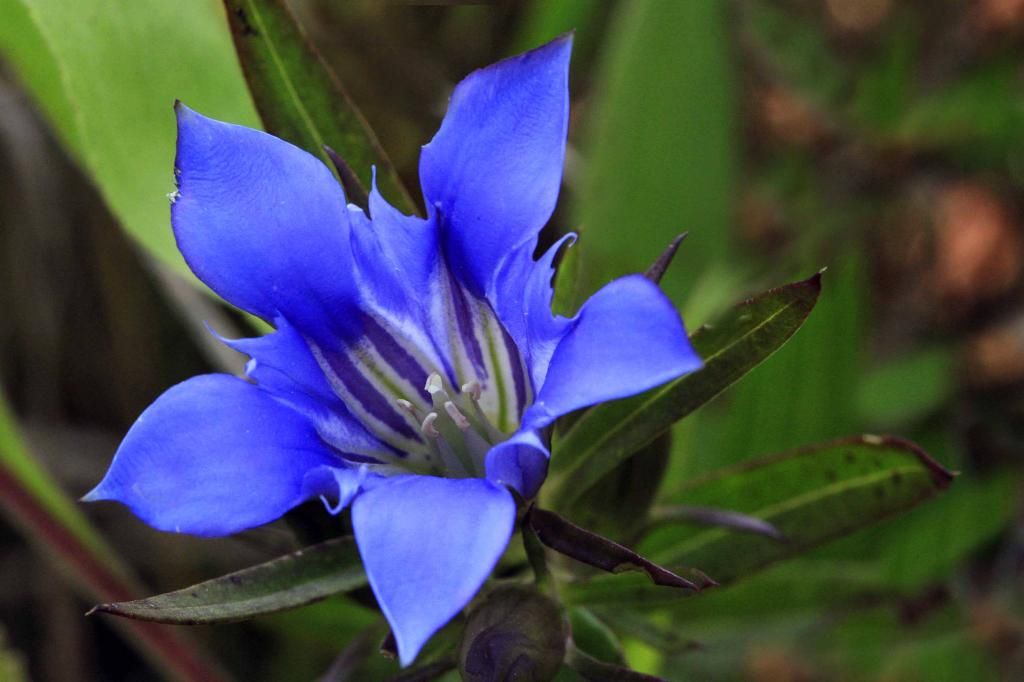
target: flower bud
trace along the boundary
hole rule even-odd
[[[523,586],[497,588],[471,614],[463,636],[460,652],[460,671],[463,679],[472,682],[489,682],[511,680],[518,682],[547,682],[555,676],[564,658],[567,635],[567,630],[559,605],[534,589]]]

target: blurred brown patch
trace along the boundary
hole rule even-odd
[[[757,89],[753,94],[753,99],[756,117],[763,127],[766,134],[782,143],[799,146],[810,146],[822,140],[828,132],[818,112],[805,100],[786,88],[774,86],[767,86]]]
[[[890,13],[893,4],[891,0],[827,0],[826,4],[831,22],[838,28],[844,31],[859,33],[868,32],[878,27]]]
[[[756,192],[748,191],[742,195],[738,211],[738,222],[743,242],[751,245],[761,253],[777,251],[789,243],[791,236],[790,226],[786,222],[781,208],[778,203]]]
[[[1000,659],[1005,659],[1011,657],[1021,649],[1021,645],[1024,640],[1024,624],[998,604],[988,600],[976,602],[972,605],[970,614],[971,634],[982,645]]]
[[[747,678],[756,682],[811,682],[825,678],[815,673],[805,662],[798,660],[793,653],[779,647],[754,647],[747,653],[746,662]]]
[[[968,339],[965,350],[966,378],[969,385],[973,388],[997,388],[1024,382],[1024,316],[1013,321],[985,330]]]
[[[1024,0],[979,0],[977,11],[977,23],[982,30],[1003,32],[1019,30],[1024,27]]]
[[[940,189],[934,211],[935,239],[934,260],[929,278],[931,287],[940,303],[954,307],[953,314],[981,302],[1006,294],[1020,278],[1022,263],[1022,242],[1016,221],[1005,201],[993,190],[979,183],[964,180]]]

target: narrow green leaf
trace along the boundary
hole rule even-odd
[[[868,423],[877,426],[899,426],[926,417],[946,405],[956,389],[955,369],[957,365],[953,350],[949,348],[930,348],[919,350],[874,368],[865,375],[855,394],[857,410]]]
[[[723,506],[767,521],[782,532],[787,542],[750,534],[736,534],[720,528],[697,531],[684,528],[658,529],[639,548],[661,565],[672,566],[685,563],[699,566],[726,584],[780,560],[802,553],[806,549],[861,529],[920,504],[949,486],[954,476],[912,443],[890,437],[865,436],[806,448],[750,462],[693,481],[679,493],[679,501],[689,504]],[[573,603],[588,604],[629,600],[635,603],[664,601],[673,597],[673,592],[641,585],[635,580],[616,586],[604,577],[567,587],[566,596]]]
[[[701,370],[634,397],[597,406],[584,414],[555,446],[555,452],[551,461],[552,479],[548,484],[550,499],[563,509],[619,464],[681,419],[714,397],[782,346],[799,328],[812,310],[820,293],[820,273],[806,280],[775,289],[745,302],[734,308],[716,325],[699,329],[692,337],[692,343],[706,364]]]
[[[554,313],[566,316],[572,316],[575,312],[576,307],[577,289],[579,285],[579,250],[574,241],[564,248],[556,272],[554,280],[552,307]]]
[[[167,194],[172,191],[175,138],[174,100],[179,98],[205,114],[251,127],[259,125],[225,26],[221,8],[208,0],[177,0],[173,2],[109,2],[105,0],[14,0],[0,4],[0,51],[11,60],[17,74],[76,159],[82,165],[125,230],[155,258],[196,283],[176,248],[170,227]]]
[[[673,237],[685,229],[694,232],[680,255],[680,265],[667,274],[661,285],[673,300],[683,301],[698,281],[736,259],[733,249],[737,135],[730,13],[726,4],[715,0],[689,0],[681,2],[617,2],[608,21],[608,34],[600,52],[592,114],[581,136],[582,152],[587,159],[574,202],[572,223],[582,225],[585,237],[580,244],[582,285],[577,293],[583,297],[613,277],[644,269]]]
[[[352,173],[338,172],[350,195],[361,190],[362,196],[349,196],[357,203],[364,200],[372,166],[377,166],[377,180],[384,194],[406,212],[414,212],[416,208],[375,135],[334,74],[311,45],[283,0],[224,0],[235,46],[260,117],[268,131],[322,158],[330,168],[337,168],[325,146],[337,152]],[[361,185],[354,188],[349,179]]]
[[[55,558],[55,563],[78,589],[90,599],[128,599],[142,592],[137,580],[74,504],[30,454],[18,431],[1,392],[0,395],[0,508],[29,541],[35,543]],[[158,668],[180,679],[223,679],[223,672],[185,635],[149,624],[125,622],[117,628]]]
[[[299,607],[364,586],[366,579],[354,541],[349,537],[324,542],[249,568],[176,591],[140,600],[96,605],[89,613],[98,612],[153,622],[177,624],[202,624],[231,622]]]

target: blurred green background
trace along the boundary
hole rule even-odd
[[[435,131],[454,83],[471,70],[575,28],[570,143],[562,199],[545,239],[573,229],[581,232],[581,295],[618,274],[644,269],[678,231],[691,232],[664,284],[693,329],[738,299],[828,267],[821,303],[793,341],[730,391],[676,429],[663,499],[696,474],[812,441],[862,432],[890,432],[913,438],[961,476],[946,494],[911,513],[767,570],[734,586],[660,609],[641,624],[610,617],[632,664],[671,679],[827,680],[1024,680],[1024,541],[1020,497],[1024,423],[1024,0],[673,0],[453,3],[291,0],[300,22],[370,122],[409,187],[415,187],[419,148]],[[118,571],[136,573],[148,592],[167,591],[289,551],[296,541],[276,524],[229,540],[206,540],[157,534],[119,507],[69,504],[99,480],[121,436],[141,410],[165,388],[196,373],[241,367],[241,360],[215,343],[202,326],[205,320],[229,337],[247,321],[199,291],[173,247],[165,195],[173,189],[173,100],[227,121],[258,125],[218,2],[2,0],[0,7],[0,385],[0,462],[32,485],[81,538],[90,538]],[[17,513],[0,519],[0,679],[148,679],[158,674],[106,618],[81,616],[95,599],[77,566],[58,560]],[[232,675],[244,679],[312,679],[324,673],[356,633],[376,619],[371,611],[338,598],[287,614],[187,633]],[[3,477],[0,499],[8,513],[19,508],[9,477]]]

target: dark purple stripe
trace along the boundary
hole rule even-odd
[[[448,286],[456,319],[456,327],[468,356],[479,374],[484,375],[486,368],[482,351],[474,332],[473,315],[465,296],[465,292],[446,267]],[[453,354],[456,349],[452,349]]]
[[[366,316],[363,321],[363,333],[378,351],[385,362],[401,377],[408,380],[417,390],[422,390],[427,381],[428,371],[404,348],[397,342],[389,331],[372,317]]]
[[[524,372],[524,366],[517,346],[500,321],[495,317],[496,322],[501,330],[501,337],[507,353],[512,372],[515,389],[517,416],[521,417],[525,411],[527,399],[527,378]]]
[[[340,451],[339,452],[342,458],[351,463],[360,464],[384,464],[384,462],[378,459],[369,456],[356,453],[351,453]],[[397,455],[401,457],[405,457],[407,453],[401,453],[396,451]]]
[[[385,396],[380,393],[367,378],[362,375],[348,357],[342,353],[324,355],[330,367],[353,396],[363,407],[369,413],[382,422],[391,430],[405,437],[415,440],[419,440],[419,433],[409,425],[405,419]]]

